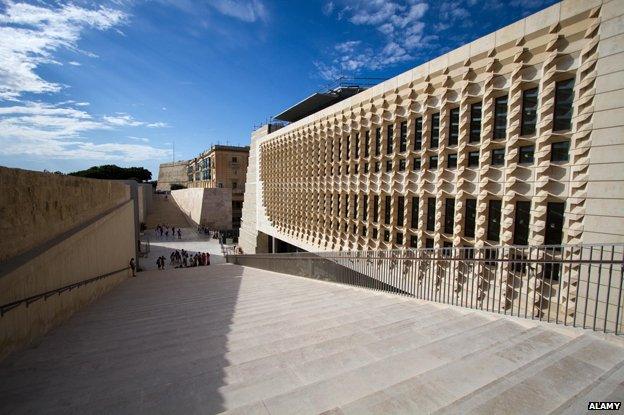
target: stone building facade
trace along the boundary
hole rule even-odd
[[[624,242],[624,17],[624,0],[566,0],[275,131],[265,126],[252,134],[240,244],[245,253],[267,252],[270,238],[277,238],[302,249],[313,251],[443,247]]]
[[[156,191],[170,191],[172,185],[177,185],[186,186],[187,182],[187,169],[188,163],[185,161],[180,161],[176,162],[160,164]]]
[[[249,147],[214,145],[208,150],[204,152],[194,159],[188,161],[187,168],[187,183],[189,188],[218,188],[231,189],[231,197],[232,225],[235,229],[240,227],[246,175],[248,165]]]

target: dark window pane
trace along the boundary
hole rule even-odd
[[[537,117],[538,95],[538,88],[531,89],[523,90],[522,103],[521,134],[522,135],[529,135],[535,133]]]
[[[357,195],[353,195],[352,198],[352,217],[353,219],[357,219],[358,215],[357,216],[358,210],[358,197]]]
[[[362,195],[362,218],[365,222],[367,220],[368,216],[368,198],[366,195]]]
[[[399,171],[405,171],[406,167],[406,160],[404,159],[400,159],[399,162]]]
[[[563,142],[552,143],[551,148],[551,161],[556,162],[565,162],[569,161],[569,141],[561,141]]]
[[[384,242],[390,242],[390,232],[388,230],[384,230]]]
[[[420,150],[422,147],[422,117],[420,117],[415,120],[415,135],[414,146],[414,150]]]
[[[492,151],[492,165],[504,165],[505,154],[505,150],[503,149],[495,149],[493,150]]]
[[[466,212],[464,228],[464,233],[466,237],[475,237],[476,217],[476,199],[466,199]]]
[[[473,152],[469,152],[468,157],[468,166],[470,167],[474,167],[479,165],[479,152],[477,151]]]
[[[430,238],[427,238],[425,243],[425,247],[428,249],[433,248],[434,244],[434,240]]]
[[[418,222],[419,202],[419,197],[412,197],[411,218],[411,228],[417,229],[418,227]]]
[[[377,161],[374,166],[375,166],[375,170],[374,168],[375,173],[381,172],[380,171],[380,163],[381,162]]]
[[[530,201],[517,201],[516,204],[516,208],[514,226],[514,245],[528,245],[529,228],[530,218]]]
[[[399,232],[397,232],[396,235],[396,244],[398,245],[402,245],[403,243],[403,233]]]
[[[400,152],[405,152],[407,149],[407,121],[403,121],[400,125]]]
[[[394,130],[394,126],[392,125],[388,125],[387,128],[387,154],[391,154],[393,151],[393,141],[394,133],[393,135]]]
[[[364,164],[364,173],[368,173],[369,171],[369,163],[367,162],[365,163]]]
[[[364,155],[365,157],[369,157],[370,153],[370,131],[366,131],[365,136],[365,145],[364,149],[365,153]]]
[[[501,210],[501,206],[502,202],[499,200],[490,200],[489,205],[488,214],[488,218],[487,239],[493,241],[500,241],[500,230]]]
[[[373,239],[378,239],[378,230],[377,228],[373,228],[373,233],[372,235]]]
[[[385,196],[385,205],[384,218],[384,222],[386,225],[390,224],[391,220],[391,197],[389,196]]]
[[[459,108],[454,108],[450,110],[449,140],[449,146],[457,145],[458,141],[459,131]]]
[[[387,160],[386,163],[386,172],[391,172],[392,170],[392,162],[391,160]]]
[[[571,129],[571,123],[573,107],[574,93],[574,79],[573,78],[563,81],[557,82],[555,88],[555,105],[554,112],[553,131],[566,130]]]
[[[518,160],[520,164],[533,164],[534,160],[534,146],[525,146],[519,148],[519,160]]]
[[[438,113],[434,114],[432,114],[431,119],[431,143],[430,148],[437,148],[439,145],[439,124],[440,118],[439,120],[440,114]]]
[[[379,218],[379,195],[375,195],[373,201],[373,220],[374,222],[378,222]]]
[[[549,202],[547,205],[546,228],[545,237],[545,245],[560,245],[562,242],[562,238],[564,218],[564,203],[556,202]]]
[[[421,159],[419,158],[414,158],[413,163],[413,170],[420,170],[421,168]]]
[[[438,156],[432,156],[430,157],[429,168],[432,169],[436,169],[438,166]]]
[[[482,106],[481,102],[470,105],[471,107],[470,132],[469,142],[480,142],[481,128]]]
[[[350,149],[351,142],[351,138],[352,137],[348,136],[346,138],[346,160],[349,160],[350,156],[351,148]]]
[[[426,227],[428,231],[434,231],[435,229],[435,210],[436,198],[428,198],[427,209],[427,220]]]
[[[501,139],[506,137],[507,117],[507,104],[508,100],[506,95],[495,99],[495,118],[494,139]]]
[[[444,230],[445,233],[449,234],[453,234],[454,217],[455,211],[454,213],[455,205],[455,198],[447,198],[446,200],[445,207]]]
[[[417,248],[417,236],[415,235],[411,235],[410,238],[410,247],[415,248]]]
[[[396,207],[397,211],[397,226],[404,226],[404,221],[405,209],[404,211],[405,197],[403,196],[398,196],[397,199],[397,203]]]
[[[355,136],[355,144],[354,153],[356,158],[360,157],[359,156],[359,148],[360,146],[359,133],[356,133]]]
[[[449,153],[447,162],[449,170],[457,167],[457,154],[450,154]]]
[[[377,129],[376,127],[375,138],[375,156],[377,156],[380,154],[381,150],[381,129],[379,126]]]

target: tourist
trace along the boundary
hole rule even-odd
[[[161,269],[161,259],[162,258],[158,257],[156,263],[159,270]]]
[[[129,261],[129,266],[131,270],[132,274],[132,277],[136,277],[135,270],[135,263],[134,258],[131,258],[130,263]]]
[[[206,265],[208,265],[209,267],[210,263],[210,254],[208,251],[206,254],[207,260]]]
[[[181,232],[179,228],[178,229],[177,231],[178,239],[181,239]]]

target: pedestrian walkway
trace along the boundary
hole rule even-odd
[[[313,414],[328,411],[333,414],[496,413],[576,413],[586,411],[588,400],[622,401],[624,397],[624,348],[619,338],[421,301],[403,297],[228,264],[212,266],[140,273],[80,312],[32,348],[12,356],[0,364],[0,413],[97,414],[192,414],[196,413]]]

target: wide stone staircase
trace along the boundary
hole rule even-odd
[[[0,363],[0,413],[165,413],[334,414],[403,413],[576,413],[587,409],[587,400],[622,400],[624,396],[624,346],[617,337],[421,301],[362,289],[227,264],[189,269],[143,272],[79,313],[37,345]]]
[[[147,229],[153,229],[159,224],[165,224],[169,226],[174,226],[177,228],[188,227],[189,223],[184,214],[175,203],[172,199],[170,195],[165,199],[164,195],[158,195],[154,194],[152,204],[146,220],[146,225]]]

